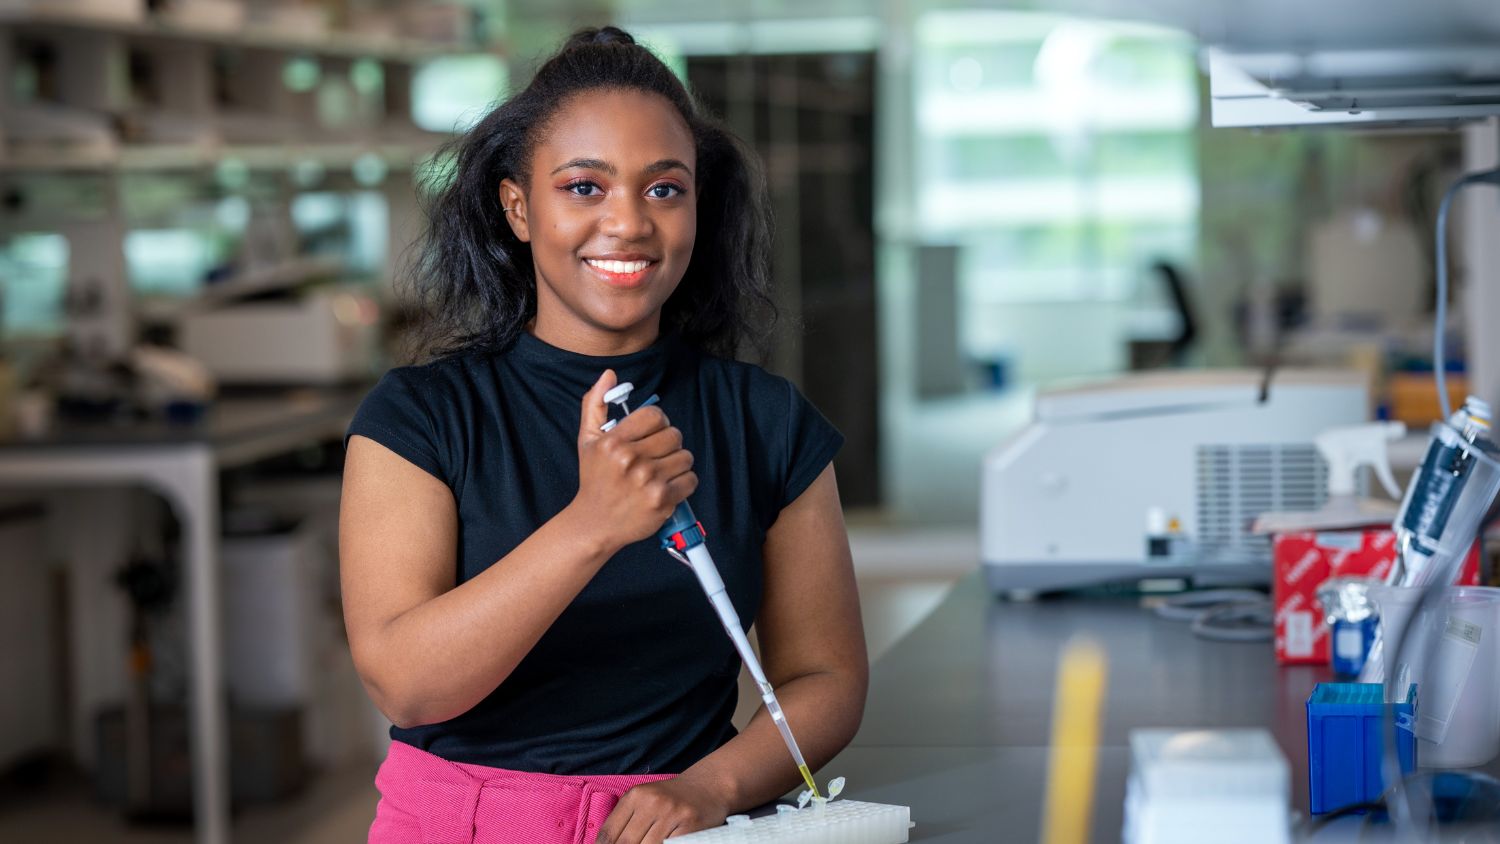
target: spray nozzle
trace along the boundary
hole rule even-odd
[[[1363,425],[1327,429],[1315,438],[1315,444],[1328,465],[1328,493],[1330,497],[1354,496],[1356,473],[1360,466],[1370,466],[1386,491],[1392,498],[1401,499],[1402,492],[1395,480],[1388,460],[1387,443],[1402,438],[1406,433],[1406,426],[1400,422],[1383,422]]]

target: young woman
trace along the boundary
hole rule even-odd
[[[763,663],[809,764],[817,769],[848,743],[860,722],[867,682],[867,661],[846,535],[830,461],[843,439],[789,382],[732,358],[738,344],[760,330],[750,317],[767,301],[769,225],[764,183],[743,145],[701,113],[682,85],[657,58],[617,28],[581,31],[541,68],[528,87],[480,121],[456,146],[456,172],[433,206],[418,285],[431,306],[435,361],[391,371],[367,397],[349,431],[341,521],[341,573],[346,624],[356,665],[372,698],[394,724],[392,748],[376,779],[382,796],[370,834],[371,842],[656,842],[723,823],[727,815],[770,802],[802,781],[763,707],[739,735],[732,726],[740,661],[692,572],[663,553],[655,537],[676,504],[690,498],[739,616],[757,627]],[[605,392],[620,381],[634,382],[636,403],[654,393],[662,400],[605,432]]]

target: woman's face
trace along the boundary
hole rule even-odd
[[[513,230],[520,239],[530,243],[537,279],[537,317],[534,331],[540,339],[585,353],[614,354],[645,347],[658,336],[661,308],[683,277],[691,256],[696,232],[695,147],[689,127],[675,108],[663,97],[632,90],[610,89],[584,92],[567,99],[554,115],[532,153],[529,187],[505,179],[499,192]]]

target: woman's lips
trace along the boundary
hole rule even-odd
[[[617,287],[634,287],[640,285],[659,263],[649,260],[624,260],[584,259],[585,266],[607,283]]]

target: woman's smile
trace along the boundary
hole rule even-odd
[[[630,254],[612,254],[583,258],[584,265],[611,286],[619,288],[635,288],[646,284],[660,263],[657,259],[632,253]]]

